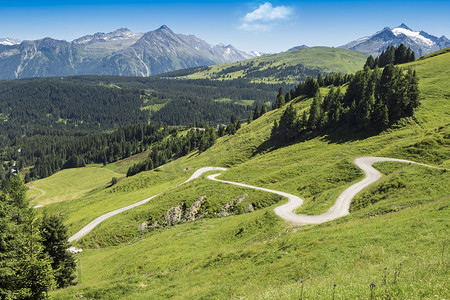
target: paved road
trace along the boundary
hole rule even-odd
[[[435,168],[435,167],[407,160],[378,157],[360,157],[353,160],[356,165],[362,169],[365,175],[365,178],[351,186],[341,193],[336,200],[335,204],[325,213],[320,215],[299,215],[294,213],[295,210],[302,205],[303,200],[297,196],[282,192],[248,185],[234,182],[215,179],[219,174],[209,175],[208,179],[214,180],[220,182],[259,190],[274,193],[288,198],[289,202],[274,209],[275,213],[286,221],[297,225],[318,224],[333,220],[349,214],[349,209],[351,201],[356,194],[371,184],[377,181],[381,178],[381,173],[371,166],[377,162],[390,161],[416,164],[428,167]]]
[[[97,218],[84,227],[78,232],[72,236],[67,240],[70,242],[75,241],[79,239],[87,234],[91,231],[99,224],[105,220],[113,216],[128,210],[144,204],[163,193],[163,192],[138,202],[133,204],[113,211],[103,215]],[[194,172],[194,173],[189,179],[182,183],[168,190],[173,189],[181,185],[200,177],[203,173],[211,171],[225,171],[225,168],[213,167],[206,167],[198,170]]]
[[[362,169],[365,175],[364,179],[356,183],[348,188],[338,196],[335,203],[326,213],[319,215],[298,215],[293,212],[302,205],[303,200],[297,196],[283,192],[234,182],[216,179],[221,173],[208,176],[207,178],[215,181],[263,191],[277,194],[287,198],[289,202],[274,209],[275,213],[286,221],[297,225],[318,224],[333,220],[349,214],[349,209],[351,201],[356,194],[368,186],[381,178],[381,173],[371,166],[377,162],[390,161],[416,164],[428,167],[435,168],[435,167],[407,160],[378,157],[360,157],[353,160],[356,165]],[[89,232],[103,221],[113,216],[122,212],[144,204],[162,193],[153,196],[136,203],[103,215],[99,217],[87,225],[74,235],[69,238],[69,242],[78,240]],[[226,171],[226,168],[214,167],[206,167],[198,170],[186,181],[168,190],[173,189],[181,185],[200,177],[203,173],[211,171]]]

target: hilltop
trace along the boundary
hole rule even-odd
[[[331,131],[285,144],[272,143],[270,137],[274,120],[278,120],[287,106],[271,111],[232,134],[219,138],[214,146],[203,152],[182,157],[158,169],[122,179],[114,186],[100,185],[75,198],[46,206],[48,212],[64,214],[69,233],[73,234],[100,215],[159,193],[165,193],[140,207],[106,220],[77,243],[85,250],[78,255],[80,269],[78,286],[56,291],[51,294],[57,300],[71,297],[143,299],[150,298],[271,298],[297,299],[303,289],[304,297],[325,298],[335,294],[337,298],[368,298],[371,293],[369,283],[375,282],[375,297],[407,298],[416,299],[431,297],[446,298],[448,293],[445,284],[448,273],[448,229],[449,173],[444,170],[391,162],[377,163],[376,167],[384,174],[381,180],[359,194],[353,201],[350,215],[328,223],[303,227],[290,227],[274,214],[273,209],[286,200],[263,192],[213,182],[203,177],[174,189],[169,189],[186,180],[198,168],[212,166],[229,168],[218,178],[287,192],[305,199],[299,213],[320,214],[332,205],[340,192],[364,176],[352,162],[357,156],[381,156],[408,159],[445,168],[450,168],[449,72],[450,56],[448,52],[401,66],[414,68],[420,79],[421,103],[413,118],[403,119],[388,130],[375,135],[339,130]],[[137,229],[143,223],[163,222],[165,214],[171,209],[184,211],[202,196],[206,196],[205,216],[195,221],[144,230]],[[230,216],[220,217],[216,214],[228,203],[244,195],[248,195]],[[295,109],[300,112],[309,107],[313,99],[302,97],[293,100]],[[53,176],[40,182],[39,189],[52,189]],[[125,172],[115,163],[98,168]],[[247,204],[252,204],[254,212],[242,213]],[[43,196],[35,201],[51,201]]]
[[[353,73],[362,68],[368,55],[358,52],[345,49],[325,47],[310,47],[277,54],[267,55],[262,56],[240,62],[204,67],[200,69],[185,70],[166,75],[169,76],[185,76],[191,79],[205,79],[228,80],[239,78],[243,78],[251,80],[255,82],[272,83],[292,83],[306,80],[307,76],[317,77],[319,73],[325,74],[332,73]]]

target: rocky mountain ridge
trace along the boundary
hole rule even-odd
[[[125,27],[109,33],[97,33],[79,38],[71,42],[49,38],[22,42],[9,38],[0,40],[0,79],[14,79],[30,77],[61,76],[89,74],[93,75],[149,76],[185,68],[232,62],[252,58],[260,54],[256,52],[247,52],[238,50],[231,45],[211,45],[193,35],[177,34],[164,25],[156,30],[145,33],[134,33]]]
[[[450,47],[450,40],[444,36],[438,37],[429,34],[423,31],[415,31],[411,29],[406,25],[402,23],[400,26],[393,28],[386,27],[383,29],[370,36],[366,36],[341,46],[339,47],[357,51],[372,55],[377,56],[389,46],[397,46],[402,43],[406,46],[411,48],[415,53],[417,57],[445,48]]]

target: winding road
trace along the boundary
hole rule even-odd
[[[113,211],[103,215],[95,219],[84,227],[79,231],[68,239],[69,242],[75,241],[86,235],[102,222],[111,217],[118,214],[136,207],[144,204],[163,193],[164,191],[141,201]],[[224,171],[228,169],[217,167],[206,167],[195,171],[193,175],[188,179],[184,182],[174,187],[165,191],[168,191],[180,186],[197,178],[201,176],[203,173],[211,171]]]
[[[358,157],[352,161],[360,168],[361,168],[365,175],[364,179],[354,184],[341,193],[336,200],[335,204],[325,213],[320,215],[298,215],[293,212],[302,205],[303,200],[297,196],[283,192],[245,184],[217,179],[221,173],[210,175],[206,178],[219,182],[263,191],[277,194],[287,198],[289,202],[274,209],[276,214],[286,221],[296,225],[320,224],[326,222],[348,215],[351,201],[356,194],[371,184],[377,181],[381,178],[382,174],[371,166],[377,162],[383,162],[387,161],[408,163],[433,168],[438,168],[433,166],[407,160],[390,158],[376,157]],[[103,215],[94,220],[83,228],[73,236],[69,238],[69,242],[76,241],[87,234],[100,223],[109,218],[115,215],[143,204],[163,193],[163,192],[136,203]],[[198,170],[186,181],[166,191],[171,190],[190,181],[200,177],[203,173],[211,171],[226,171],[226,168],[214,167],[206,167]]]

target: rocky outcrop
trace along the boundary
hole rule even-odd
[[[148,227],[152,228],[173,226],[174,225],[180,223],[190,222],[195,220],[201,218],[207,214],[207,212],[202,212],[201,208],[204,203],[206,197],[205,195],[200,197],[193,203],[188,210],[184,202],[182,202],[178,205],[170,208],[166,213],[161,224],[158,223],[158,221],[154,221],[149,227],[148,225],[149,221],[144,222],[138,226],[138,230],[144,231],[148,229]]]
[[[165,226],[172,226],[180,222],[182,218],[183,212],[181,205],[179,205],[169,209],[166,213],[164,217],[163,224]]]
[[[196,200],[185,214],[182,220],[183,222],[187,222],[196,220],[199,216],[198,213],[203,203],[206,198],[206,196],[202,196]]]
[[[148,227],[148,223],[149,222],[145,221],[139,225],[138,228],[140,231],[146,231]]]
[[[150,230],[153,228],[166,227],[173,226],[180,223],[192,222],[203,217],[208,213],[205,206],[206,195],[199,197],[188,209],[184,201],[179,203],[179,204],[168,209],[163,218],[161,224],[157,221],[153,221],[152,218],[142,223],[138,227],[139,230],[144,231]],[[241,196],[234,198],[229,202],[223,205],[220,212],[216,214],[220,217],[224,217],[237,212],[237,207],[249,194],[245,194]],[[254,206],[250,202],[241,212],[251,212],[255,210]]]
[[[248,195],[249,194],[245,194],[240,197],[236,199],[237,198],[232,199],[232,201],[227,203],[222,206],[222,208],[218,214],[218,216],[223,217],[227,216],[234,212],[237,205],[239,205]]]
[[[253,212],[255,209],[251,203],[249,203],[244,210],[244,213]]]

